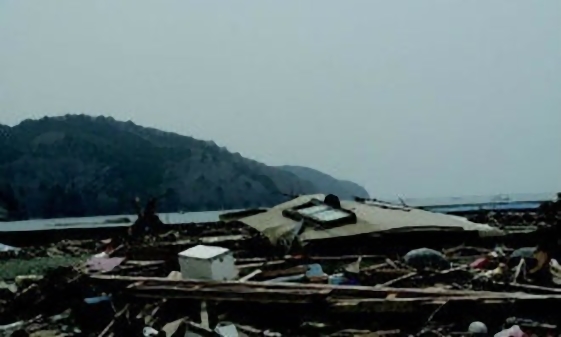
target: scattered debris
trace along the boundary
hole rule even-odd
[[[468,329],[468,332],[477,335],[486,335],[488,332],[487,326],[483,323],[478,321],[471,323]]]
[[[444,270],[450,268],[450,264],[447,260],[445,256],[441,253],[432,249],[426,248],[420,248],[411,251],[407,253],[404,257],[404,261],[410,266],[414,268],[419,270],[426,269],[431,269]]]
[[[527,335],[522,331],[518,325],[515,325],[508,329],[506,329],[494,335],[494,337],[523,337]]]
[[[433,336],[494,335],[498,337],[533,335],[560,335],[561,313],[551,309],[561,304],[561,267],[558,262],[557,237],[539,230],[528,233],[501,231],[460,218],[369,200],[347,202],[331,196],[302,196],[264,212],[239,212],[230,216],[227,223],[178,225],[174,228],[159,226],[154,203],[150,201],[129,233],[106,237],[90,237],[86,240],[68,240],[18,249],[18,256],[2,256],[2,262],[18,259],[69,257],[80,258],[75,263],[43,272],[30,272],[4,279],[0,285],[0,335],[51,336],[225,336]],[[551,205],[542,219],[555,219]],[[550,228],[558,223],[540,224],[540,228]],[[508,227],[496,222],[500,229]]]

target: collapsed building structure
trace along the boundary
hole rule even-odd
[[[324,240],[361,235],[374,235],[416,231],[421,232],[466,231],[476,232],[481,236],[504,235],[501,231],[487,225],[473,223],[464,218],[435,213],[399,205],[374,201],[341,201],[334,195],[310,195],[298,197],[292,200],[274,207],[265,212],[240,219],[239,221],[257,230],[267,237],[273,245],[281,244],[284,237],[290,237],[289,233],[293,233],[295,238],[303,244]]]

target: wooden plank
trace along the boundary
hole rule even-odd
[[[385,268],[389,266],[388,264],[384,262],[384,263],[377,264],[367,267],[362,268],[361,267],[360,272],[367,272],[374,271],[380,269]]]
[[[256,268],[260,268],[272,265],[276,265],[286,263],[286,261],[284,260],[278,260],[276,261],[271,261],[265,262],[267,261],[252,263],[239,265],[235,266],[239,269]]]
[[[102,285],[115,288],[123,288],[132,283],[145,281],[145,285],[155,284],[159,286],[178,287],[197,287],[216,288],[233,288],[243,286],[247,289],[254,288],[273,289],[296,289],[313,291],[326,290],[334,294],[341,296],[356,297],[367,297],[384,298],[390,293],[395,293],[399,296],[419,297],[430,296],[442,297],[449,296],[476,296],[484,294],[492,294],[498,297],[509,297],[513,295],[508,293],[487,292],[483,292],[464,290],[450,290],[439,288],[428,288],[424,289],[356,286],[348,286],[321,284],[275,283],[249,282],[227,281],[223,282],[219,282],[195,280],[172,280],[165,278],[106,275],[89,275],[90,279]]]
[[[107,335],[112,327],[113,327],[117,319],[119,319],[129,308],[129,304],[126,304],[123,308],[123,309],[116,313],[114,317],[111,321],[99,335],[99,337],[103,337]]]
[[[387,256],[383,255],[354,255],[332,256],[293,256],[287,255],[283,257],[283,261],[337,261],[357,260],[361,256],[363,260],[374,259],[385,260]],[[268,260],[265,258],[242,258],[237,260],[238,263],[246,263],[265,262]]]
[[[430,297],[422,298],[398,298],[376,299],[338,299],[329,301],[331,309],[337,312],[353,312],[402,313],[429,312],[434,309],[437,309],[445,304],[454,304],[458,307],[462,307],[466,305],[475,306],[502,306],[507,305],[510,307],[515,304],[526,308],[532,305],[536,307],[542,307],[548,303],[552,305],[561,299],[560,295],[531,295],[519,296],[520,294],[512,294],[513,298],[503,298],[490,296],[472,297],[462,297],[434,298]]]
[[[259,268],[251,273],[241,278],[240,278],[239,282],[244,282],[248,281],[255,276],[261,273],[262,272]]]
[[[207,309],[207,302],[205,301],[201,301],[200,317],[201,319],[201,326],[206,329],[210,329],[209,318],[208,312]]]
[[[401,282],[401,281],[409,279],[417,275],[417,272],[413,272],[408,274],[407,274],[397,278],[384,283],[377,286],[378,287],[388,287],[397,283]]]
[[[512,283],[508,284],[503,282],[494,282],[494,284],[502,286],[506,289],[516,290],[521,291],[525,291],[530,293],[553,294],[561,294],[561,288],[554,288],[534,285],[526,284]]]

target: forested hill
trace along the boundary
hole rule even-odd
[[[121,214],[133,212],[132,201],[137,195],[143,201],[152,196],[160,196],[159,211],[185,211],[231,209],[251,207],[269,206],[286,200],[286,194],[333,192],[288,170],[269,166],[243,157],[213,143],[137,125],[131,122],[120,122],[108,117],[93,117],[82,115],[68,115],[63,117],[43,118],[39,120],[27,120],[14,127],[0,125],[0,206],[7,210],[10,218],[15,219]]]

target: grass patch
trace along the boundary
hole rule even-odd
[[[10,280],[19,275],[29,275],[31,274],[42,275],[47,271],[51,269],[64,266],[69,266],[84,261],[88,258],[86,257],[56,256],[58,257],[40,257],[29,259],[20,259],[16,258],[2,261],[0,261],[0,280]]]

